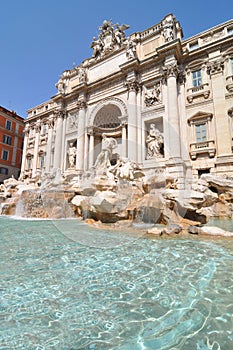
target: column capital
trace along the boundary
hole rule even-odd
[[[180,85],[185,84],[186,80],[186,76],[185,72],[183,68],[179,68],[178,75],[177,79]]]
[[[87,108],[87,104],[85,100],[86,99],[81,99],[83,100],[78,100],[77,102],[77,106],[78,110],[86,109]]]
[[[167,65],[163,66],[163,75],[165,79],[168,79],[169,77],[173,77],[177,78],[179,73],[179,69],[177,63],[175,62],[173,63],[171,63]]]
[[[37,120],[35,124],[35,132],[38,133],[40,132],[41,128],[41,121],[39,120]]]
[[[127,88],[128,92],[132,91],[134,92],[138,92],[140,89],[141,85],[137,80],[133,80],[131,81],[127,81],[126,80],[125,85]]]
[[[54,115],[55,119],[62,118],[64,118],[65,114],[65,111],[60,109],[56,109],[54,112]]]
[[[210,75],[213,75],[218,73],[222,73],[224,69],[224,59],[219,59],[217,60],[216,60],[212,62],[207,63],[207,70]]]
[[[54,127],[54,117],[49,117],[47,121],[48,128],[51,129]]]
[[[94,130],[93,126],[89,126],[88,128],[87,126],[87,133],[89,136],[93,136],[94,134]]]
[[[117,118],[119,118],[121,122],[121,126],[125,127],[127,125],[128,121],[128,117],[126,116],[120,116]]]
[[[24,130],[23,131],[25,136],[28,137],[29,136],[30,128],[29,124],[27,123],[25,126]]]

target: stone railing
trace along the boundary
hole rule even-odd
[[[197,157],[197,155],[204,154],[208,154],[210,158],[215,156],[216,150],[215,141],[213,140],[208,140],[210,141],[206,141],[191,143],[190,146],[190,156],[192,160],[195,160]]]
[[[207,83],[205,83],[198,86],[194,87],[192,87],[187,89],[187,99],[189,103],[192,103],[194,98],[201,97],[205,98],[206,100],[209,97],[210,93],[209,84]]]

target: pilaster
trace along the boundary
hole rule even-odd
[[[231,138],[228,117],[227,112],[227,108],[225,96],[225,78],[223,73],[224,71],[224,61],[220,58],[216,58],[215,60],[208,63],[207,68],[211,78],[212,90],[213,96],[214,116],[216,133],[217,149],[217,155],[221,157],[227,155],[232,154],[231,147]]]
[[[48,138],[46,150],[46,154],[45,167],[46,173],[48,173],[50,172],[51,158],[52,140],[53,134],[54,122],[54,118],[52,117],[51,116],[48,120]]]
[[[61,169],[61,159],[62,143],[63,125],[64,110],[57,110],[55,111],[56,127],[55,143],[54,152],[54,163],[53,168],[56,169]]]
[[[26,157],[28,144],[29,130],[29,125],[28,122],[25,126],[24,131],[24,137],[23,150],[21,166],[21,173],[20,178],[22,178],[25,171],[26,165]]]
[[[35,177],[37,174],[37,168],[38,158],[39,142],[40,136],[41,124],[40,120],[38,120],[36,121],[35,130],[35,136],[34,153],[33,159],[32,172],[32,177]]]

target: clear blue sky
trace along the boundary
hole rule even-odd
[[[184,38],[192,36],[209,28],[229,20],[233,18],[233,0],[223,0],[219,1],[207,0],[190,1],[186,0],[110,0],[0,0],[0,105],[8,109],[13,109],[23,117],[27,116],[27,110],[47,100],[56,93],[55,85],[63,71],[72,68],[73,64],[79,65],[84,59],[90,57],[92,53],[90,46],[93,36],[98,36],[98,28],[102,23],[104,19],[112,19],[114,23],[127,24],[131,26],[126,32],[127,36],[134,32],[141,31],[159,22],[169,13],[173,13],[183,28]]]

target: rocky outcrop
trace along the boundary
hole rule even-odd
[[[194,227],[190,233],[197,234],[197,227],[204,225],[211,216],[232,218],[233,188],[233,183],[232,179],[205,174],[197,181],[193,183],[190,189],[178,189],[176,180],[157,173],[151,170],[144,174],[136,163],[123,160],[114,166],[110,166],[106,169],[93,169],[85,174],[81,174],[73,170],[65,175],[58,172],[33,183],[27,184],[9,178],[0,188],[1,208],[1,213],[7,215],[18,215],[26,217],[52,218],[71,217],[79,217],[107,223],[114,223],[124,220],[128,222],[158,224],[166,225],[166,229],[161,234],[177,234],[180,229],[185,231],[189,227]]]

